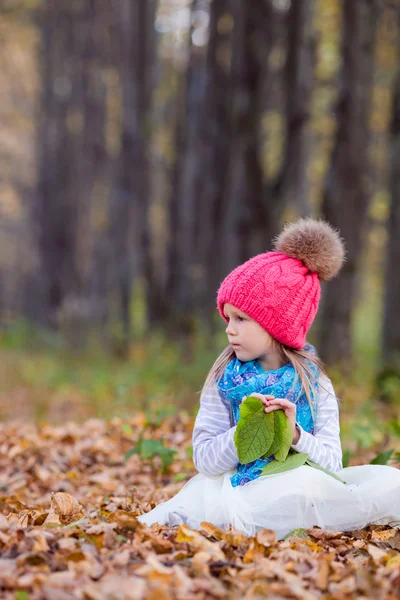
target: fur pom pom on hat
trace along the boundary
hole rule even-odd
[[[327,281],[336,276],[341,268],[344,260],[344,247],[338,232],[332,228],[330,224],[326,222],[307,218],[287,225],[277,238],[274,245],[275,250],[292,258],[296,258],[302,261],[309,271],[318,275],[319,279]]]
[[[337,231],[327,222],[307,218],[288,224],[277,238],[274,245],[275,251],[258,255],[233,270],[222,283],[218,292],[217,304],[222,317],[225,318],[223,311],[224,304],[229,303],[246,313],[260,324],[270,335],[283,344],[300,350],[305,345],[307,333],[317,313],[321,293],[320,280],[328,281],[338,274],[344,261],[345,253],[343,243]]]

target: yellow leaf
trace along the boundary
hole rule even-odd
[[[269,547],[276,544],[277,541],[276,536],[276,532],[272,530],[264,529],[263,530],[258,533],[257,532],[256,538],[259,544],[266,547]]]
[[[208,553],[216,560],[225,560],[226,558],[223,552],[216,542],[214,543],[206,539],[197,531],[189,529],[186,525],[182,525],[179,529],[175,540],[178,542],[188,543],[194,552],[204,551]]]

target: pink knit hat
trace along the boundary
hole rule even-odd
[[[300,220],[286,226],[275,242],[275,251],[257,255],[235,269],[228,275],[219,288],[217,302],[222,317],[226,320],[223,309],[225,303],[230,303],[254,319],[274,338],[283,344],[296,349],[301,349],[305,344],[307,333],[313,322],[317,312],[321,293],[320,280],[329,280],[338,273],[344,261],[344,247],[338,232],[327,223],[309,218]]]

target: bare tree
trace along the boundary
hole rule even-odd
[[[227,196],[226,192],[229,167],[232,102],[230,93],[231,83],[232,24],[231,0],[222,0],[211,3],[209,40],[207,51],[205,83],[205,96],[202,108],[202,124],[200,135],[201,171],[203,175],[199,193],[199,224],[197,240],[198,260],[199,270],[196,289],[199,311],[202,316],[203,323],[210,325],[212,330],[213,321],[212,317],[215,306],[215,291],[224,274],[222,257],[226,251],[223,225],[227,210]]]
[[[389,364],[394,363],[398,367],[400,354],[400,325],[398,317],[398,309],[400,305],[400,280],[397,274],[397,269],[400,262],[400,69],[398,69],[394,82],[392,100],[392,109],[390,127],[390,195],[391,199],[388,223],[388,242],[386,256],[385,291],[383,327],[382,352],[385,363]],[[397,13],[398,33],[400,29],[400,15]],[[398,55],[400,58],[400,40],[398,40]]]
[[[264,80],[267,76],[269,45],[268,32],[269,18],[272,17],[271,2],[254,3],[245,3],[238,0],[232,0],[232,8],[234,23],[232,46],[231,84],[232,106],[230,144],[230,166],[226,192],[228,196],[228,207],[226,215],[224,241],[227,250],[224,268],[228,270],[249,257],[254,251],[254,230],[262,229],[265,241],[276,228],[274,215],[270,204],[265,202],[265,193],[264,176],[260,153],[262,137],[261,118],[264,108]]]
[[[149,245],[149,225],[148,221],[149,199],[149,165],[150,115],[154,50],[154,20],[158,0],[123,0],[116,8],[120,15],[120,53],[119,64],[122,93],[122,116],[118,184],[112,208],[112,236],[114,248],[114,263],[119,301],[119,310],[123,331],[123,337],[126,342],[131,334],[131,323],[130,310],[132,285],[134,274],[145,273],[151,286],[152,274]]]
[[[337,127],[335,142],[325,183],[323,206],[323,215],[331,224],[339,229],[346,243],[347,253],[347,260],[339,278],[330,283],[322,308],[320,334],[323,357],[329,363],[344,362],[351,357],[351,318],[354,305],[359,261],[363,246],[363,234],[369,202],[369,119],[373,81],[375,44],[380,5],[380,0],[343,0],[343,17],[341,51],[342,60],[340,90],[336,109]]]
[[[201,171],[201,157],[199,153],[202,123],[202,105],[205,89],[204,50],[195,46],[192,41],[193,27],[193,18],[188,40],[188,59],[185,78],[180,84],[177,101],[176,160],[173,173],[172,196],[169,205],[170,226],[168,251],[169,261],[168,293],[170,297],[169,320],[178,336],[189,337],[194,327],[196,299],[195,292],[196,233],[198,224],[200,190],[204,174]],[[197,7],[197,1],[194,0],[191,7],[192,17]]]
[[[314,79],[315,55],[316,43],[313,19],[315,6],[314,0],[303,0],[299,2],[292,2],[287,17],[288,28],[287,55],[284,71],[285,99],[285,137],[282,167],[276,182],[273,187],[271,201],[280,207],[280,213],[290,203],[296,207],[301,216],[309,215],[309,191],[307,171],[310,155],[310,134],[309,127],[311,112],[311,104]]]
[[[69,125],[69,119],[75,110],[79,92],[77,84],[78,70],[74,62],[76,38],[74,38],[76,21],[81,15],[71,10],[71,4],[62,0],[44,3],[41,15],[41,33],[42,37],[41,60],[42,92],[38,129],[38,182],[34,215],[37,230],[43,289],[44,312],[51,323],[55,324],[56,314],[68,294],[79,286],[79,271],[77,263],[76,246],[78,223],[78,205],[79,199],[72,191],[76,175],[74,170],[76,141]]]
[[[45,311],[53,326],[60,318],[79,322],[78,329],[83,330],[83,324],[96,319],[96,307],[101,302],[105,311],[105,285],[100,283],[105,269],[98,264],[99,231],[93,227],[93,217],[107,210],[110,183],[109,160],[106,144],[107,105],[106,70],[109,59],[109,30],[111,22],[109,7],[94,0],[72,3],[65,0],[44,3],[41,13],[42,48],[41,53],[42,95],[37,139],[38,153],[38,184],[33,218],[36,223]]]

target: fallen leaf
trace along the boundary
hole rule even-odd
[[[49,523],[67,525],[76,521],[83,516],[80,505],[77,501],[71,494],[63,492],[51,493],[51,506],[49,514],[44,522],[45,524]]]
[[[207,553],[216,560],[225,560],[225,555],[217,543],[214,543],[208,540],[197,531],[189,529],[185,524],[179,527],[176,539],[177,542],[188,543],[194,553],[201,551]]]

